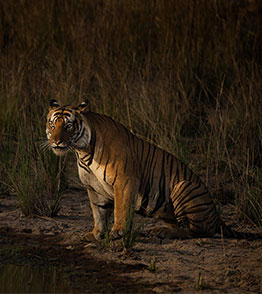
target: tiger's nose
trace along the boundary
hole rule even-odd
[[[57,141],[54,143],[57,144],[59,147],[59,145],[63,145],[63,141],[61,140]]]
[[[53,144],[51,144],[55,147],[63,147],[64,145],[63,141],[61,140],[53,140]]]

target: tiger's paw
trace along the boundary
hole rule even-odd
[[[95,241],[99,241],[103,239],[104,238],[104,234],[95,230],[91,231],[93,232],[89,232],[85,235],[85,239],[88,241],[92,241],[91,242]]]
[[[123,230],[118,229],[114,229],[114,227],[111,231],[110,236],[110,238],[112,241],[120,239],[123,237]]]
[[[150,230],[150,235],[153,236],[157,237],[162,240],[164,239],[168,239],[170,240],[175,239],[179,236],[177,236],[177,232],[173,230],[168,227],[164,227],[162,226],[160,227],[155,227]]]
[[[89,232],[85,235],[85,239],[88,241],[92,242],[97,240],[92,232]]]

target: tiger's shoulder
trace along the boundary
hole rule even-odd
[[[91,131],[93,130],[99,138],[103,141],[110,140],[111,142],[114,141],[123,141],[129,144],[130,139],[136,136],[126,127],[121,123],[108,116],[109,115],[102,114],[95,112],[88,112],[87,114],[83,114],[84,122],[86,127],[91,129]]]

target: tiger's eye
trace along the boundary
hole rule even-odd
[[[71,123],[66,123],[68,124],[64,127],[68,130],[71,130],[73,128],[73,124]]]
[[[51,122],[49,122],[49,125],[52,130],[55,129],[55,125]]]

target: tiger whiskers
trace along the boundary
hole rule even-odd
[[[75,151],[75,150],[74,146],[69,146],[69,150],[71,151]]]
[[[48,140],[43,140],[43,141],[39,143],[40,147],[43,153],[44,152],[48,150],[52,148],[51,147]]]

